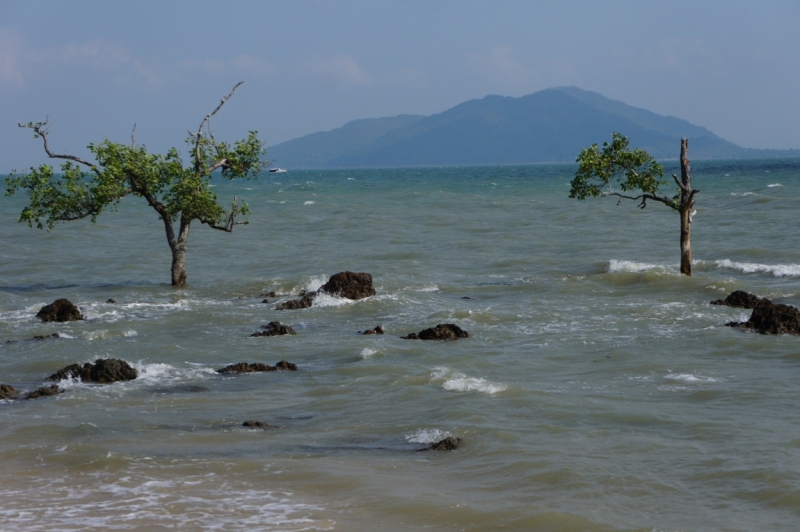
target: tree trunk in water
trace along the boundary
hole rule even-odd
[[[172,259],[171,280],[173,286],[182,287],[186,284],[185,261],[186,250],[184,246],[179,245],[174,249],[172,251],[173,261]]]
[[[692,256],[690,240],[691,218],[691,204],[690,206],[681,208],[680,213],[681,223],[680,246],[681,252],[680,273],[688,276],[692,275],[691,269],[692,267]]]

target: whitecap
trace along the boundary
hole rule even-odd
[[[641,273],[653,270],[662,272],[672,271],[673,267],[669,266],[639,262],[612,259],[609,263],[608,273],[615,273],[619,272],[632,273]]]
[[[216,371],[209,367],[204,367],[198,366],[190,368],[180,368],[164,363],[146,363],[141,361],[130,364],[140,373],[136,380],[138,382],[154,383],[183,381],[190,380],[205,379],[212,375],[216,375]]]
[[[323,293],[319,293],[314,297],[313,307],[335,307],[342,306],[350,304],[355,303],[355,300],[334,296],[327,294]]]
[[[405,435],[405,440],[410,443],[414,443],[427,444],[436,443],[448,437],[453,436],[450,432],[437,429],[421,429],[412,433]]]
[[[769,188],[778,187],[782,187],[783,185],[779,183],[775,183],[771,184],[768,184],[767,187]]]
[[[138,335],[137,331],[133,330],[129,330],[124,332],[123,336],[127,337],[131,337],[136,336]]]
[[[724,382],[724,379],[721,379],[691,374],[669,374],[664,377],[665,379],[676,380],[688,383],[705,383]]]
[[[423,292],[434,292],[439,291],[439,287],[436,285],[429,285],[416,289],[416,291]]]
[[[305,201],[303,205],[312,205],[316,203],[313,201]]]
[[[754,273],[761,272],[770,273],[776,277],[796,277],[800,276],[800,265],[796,264],[786,264],[770,265],[754,263],[744,263],[732,261],[728,259],[714,261],[717,267],[724,268],[735,269],[747,273]]]
[[[500,383],[491,382],[483,378],[470,377],[445,367],[436,367],[431,374],[431,382],[436,382],[441,381],[442,388],[449,391],[457,391],[464,392],[475,391],[489,395],[491,395],[507,390],[507,385]]]
[[[364,348],[361,352],[359,356],[363,359],[368,359],[378,353],[378,351],[374,349],[370,348]]]

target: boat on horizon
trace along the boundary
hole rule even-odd
[[[286,173],[287,171],[286,169],[278,167],[274,167],[276,168],[271,168],[269,169],[269,173]]]

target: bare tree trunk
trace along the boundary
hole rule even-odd
[[[694,196],[697,191],[692,189],[690,169],[690,164],[688,158],[688,139],[681,139],[681,150],[680,154],[681,172],[681,179],[679,183],[681,190],[681,200],[679,210],[681,221],[680,247],[681,251],[680,272],[688,276],[692,276],[692,257],[690,239],[690,233],[693,213],[692,210],[694,203]]]
[[[691,218],[690,206],[687,208],[682,207],[680,211],[681,224],[680,245],[681,252],[680,273],[688,276],[692,276],[692,256],[690,240]]]

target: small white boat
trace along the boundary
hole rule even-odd
[[[274,167],[276,168],[271,168],[269,169],[269,173],[286,173],[287,171],[286,169],[278,167]]]

